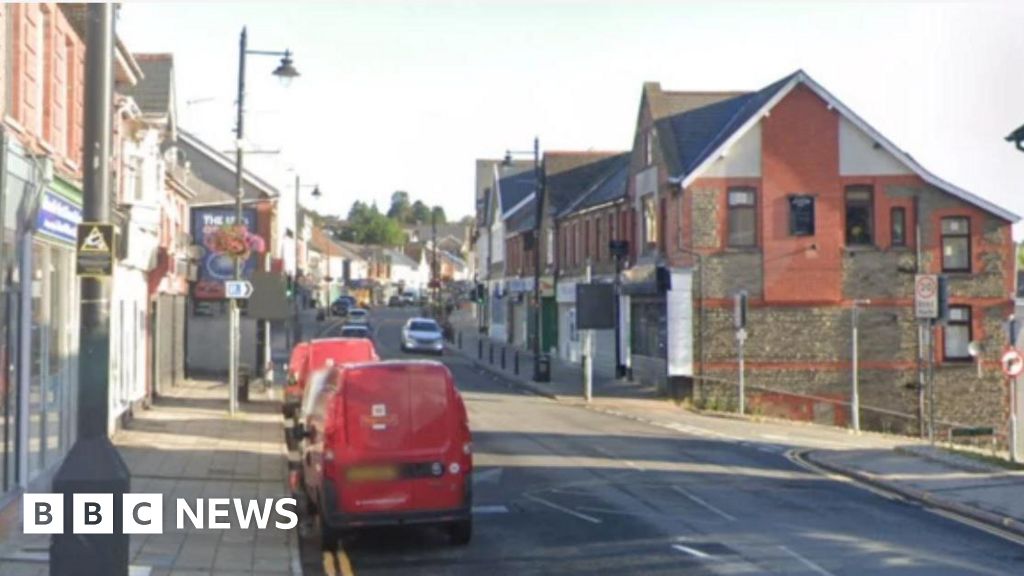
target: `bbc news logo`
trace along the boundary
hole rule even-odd
[[[177,497],[174,507],[177,531],[190,527],[196,529],[230,529],[235,527],[247,529],[254,525],[262,531],[270,526],[280,530],[294,529],[298,524],[297,505],[295,498],[271,499],[201,498],[191,501]],[[115,529],[115,494],[91,493],[73,494],[71,511],[65,511],[63,493],[28,493],[23,495],[23,534],[63,534],[65,530],[65,513],[70,514],[72,534],[113,534]],[[164,495],[156,493],[128,493],[121,496],[121,534],[160,534],[164,532]]]

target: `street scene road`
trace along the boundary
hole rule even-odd
[[[468,406],[474,438],[474,538],[468,547],[452,547],[441,532],[425,528],[393,528],[364,531],[345,541],[338,557],[320,554],[315,537],[307,533],[303,549],[306,573],[407,574],[820,574],[1018,574],[1024,555],[1021,545],[940,515],[915,504],[881,495],[808,469],[788,458],[784,442],[739,442],[702,435],[674,431],[566,405],[510,387],[509,383],[477,368],[463,356],[450,351],[444,357]],[[378,348],[383,358],[400,358],[398,338],[403,321],[413,312],[381,309],[371,315]]]

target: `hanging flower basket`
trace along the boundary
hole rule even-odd
[[[254,252],[265,252],[265,243],[260,236],[250,233],[246,227],[241,225],[228,224],[218,227],[206,235],[204,239],[204,245],[212,253],[238,259],[245,260]]]

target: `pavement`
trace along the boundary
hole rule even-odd
[[[816,472],[840,476],[885,497],[906,501],[955,516],[960,520],[1024,544],[1024,501],[1019,497],[1024,489],[1024,470],[1009,469],[957,452],[952,446],[932,445],[915,438],[871,433],[855,434],[849,430],[813,424],[758,417],[742,417],[734,414],[699,412],[679,406],[652,391],[608,378],[595,378],[593,400],[588,403],[582,399],[580,366],[560,362],[551,383],[532,382],[529,369],[515,372],[489,361],[487,353],[492,343],[484,337],[482,360],[478,355],[477,340],[482,339],[472,320],[457,312],[452,319],[457,332],[462,334],[460,350],[458,336],[449,350],[470,360],[474,366],[521,389],[553,399],[563,404],[607,414],[690,435],[736,443],[741,446],[754,446],[761,451],[781,453],[802,467]]]

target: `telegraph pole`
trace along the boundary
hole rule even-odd
[[[64,495],[64,533],[52,537],[50,551],[50,571],[55,576],[127,576],[129,560],[129,536],[122,534],[121,505],[122,495],[130,490],[130,472],[108,436],[109,395],[111,279],[107,276],[81,276],[80,331],[77,438],[53,480],[53,491]],[[114,6],[110,4],[90,4],[87,13],[87,33],[83,168],[83,219],[91,226],[102,228],[109,225],[111,201],[109,161],[111,145],[114,44]],[[73,498],[74,493],[113,494],[114,510],[102,512],[113,514],[113,534],[72,534]]]

